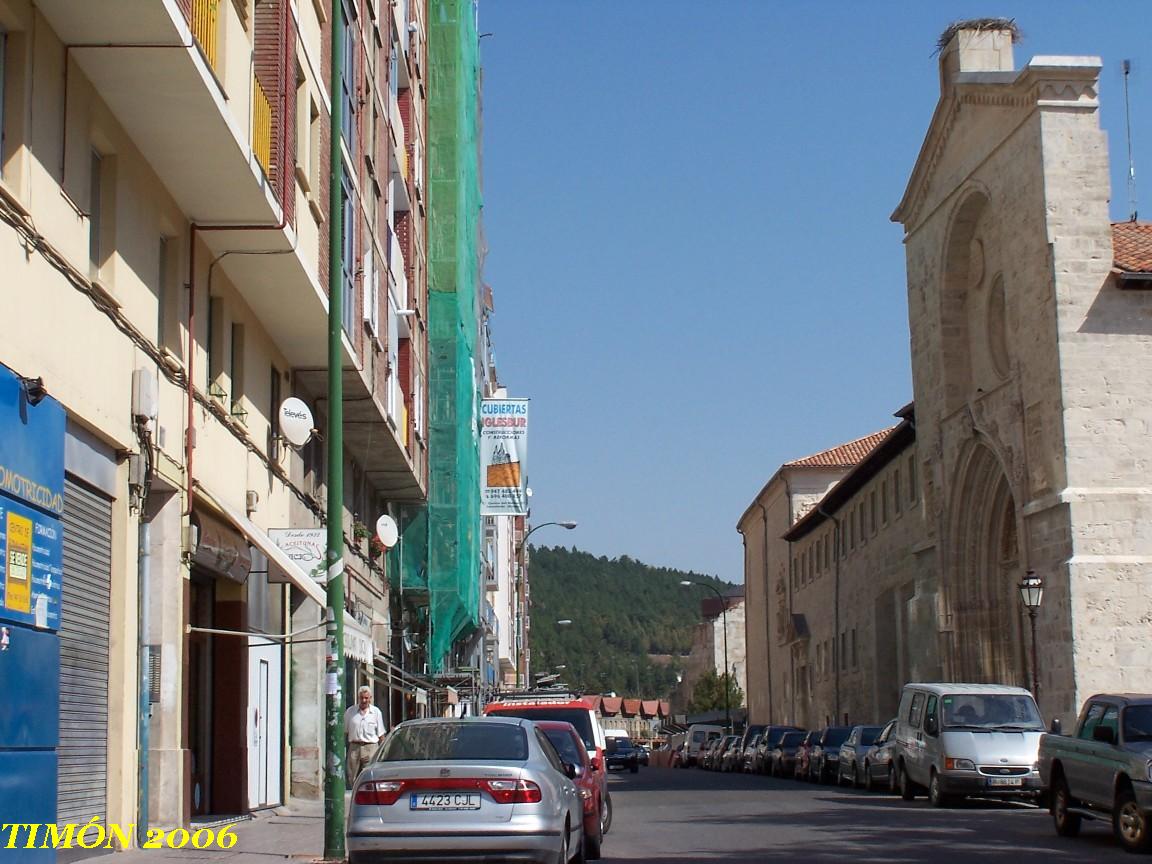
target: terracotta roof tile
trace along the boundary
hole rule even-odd
[[[895,427],[890,427],[883,430],[824,451],[799,459],[785,463],[785,467],[810,467],[851,468],[861,462]]]
[[[1113,224],[1114,265],[1118,270],[1135,273],[1152,272],[1152,223],[1123,222]]]

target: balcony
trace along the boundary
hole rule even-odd
[[[219,18],[228,4],[203,0],[99,0],[37,0],[37,7],[69,50],[72,68],[79,67],[186,214],[196,222],[277,222],[280,208],[250,145],[249,71],[239,77],[241,93],[226,93],[217,74],[226,47],[221,40],[225,23]],[[241,108],[243,123],[234,116],[233,103]],[[188,18],[181,7],[188,4]]]

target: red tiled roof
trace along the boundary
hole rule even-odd
[[[838,446],[800,459],[784,463],[785,467],[813,467],[850,468],[860,463],[889,433],[894,426]]]
[[[1138,273],[1152,272],[1152,223],[1123,222],[1112,224],[1114,265],[1116,269],[1127,272]]]

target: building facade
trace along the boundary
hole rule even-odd
[[[890,715],[901,683],[928,678],[1034,686],[1043,714],[1070,722],[1081,700],[1094,691],[1141,689],[1152,665],[1144,644],[1151,601],[1145,589],[1152,560],[1144,526],[1151,497],[1142,470],[1152,451],[1142,429],[1152,404],[1139,386],[1152,369],[1148,327],[1152,226],[1140,222],[1110,223],[1107,144],[1099,123],[1099,59],[1038,56],[1020,70],[1013,65],[1014,23],[983,19],[952,26],[940,41],[940,98],[905,194],[892,218],[905,227],[915,410],[808,514],[798,513],[768,529],[792,548],[766,553],[768,573],[788,568],[789,603],[772,640],[772,603],[758,602],[768,621],[769,674],[749,681],[769,720],[816,724],[832,717],[883,722]],[[1018,587],[1029,571],[1042,579],[1045,591],[1035,619],[1040,652],[1031,651],[1030,619]],[[751,558],[751,507],[744,520],[747,567],[753,572],[764,561]]]
[[[391,715],[413,710],[431,687],[416,674],[424,660],[394,650],[402,618],[391,585],[417,582],[427,570],[427,546],[414,539],[402,555],[387,555],[372,539],[376,518],[387,513],[407,529],[424,507],[429,484],[427,178],[428,11],[425,3],[173,0],[103,4],[90,15],[65,1],[0,0],[3,151],[0,160],[0,307],[20,311],[21,324],[0,344],[0,360],[20,381],[24,400],[45,390],[65,414],[60,627],[31,627],[58,635],[60,714],[59,738],[54,820],[175,825],[282,803],[288,795],[319,796],[323,759],[323,648],[313,640],[323,619],[324,590],[309,571],[331,471],[343,474],[346,594],[344,694],[367,682]],[[342,465],[326,464],[328,291],[341,291],[345,435]],[[290,395],[307,404],[320,434],[298,448],[286,440],[280,408]],[[345,115],[340,130],[330,129],[333,37],[344,55],[335,79]],[[340,194],[329,199],[333,163]],[[7,404],[0,422],[16,422]]]

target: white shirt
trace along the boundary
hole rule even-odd
[[[354,705],[347,709],[344,720],[346,735],[349,742],[356,743],[378,743],[381,737],[387,731],[381,711],[374,705],[370,705],[362,712],[358,705]]]

